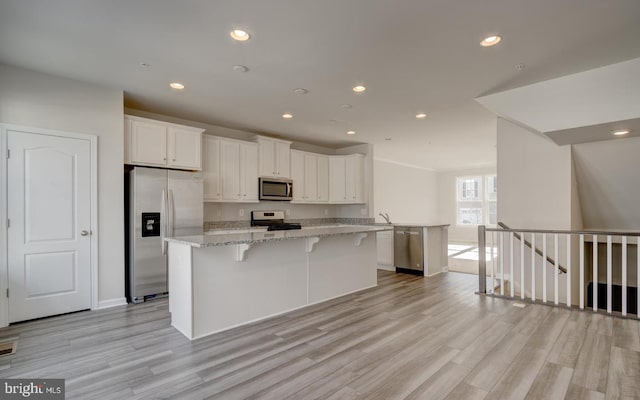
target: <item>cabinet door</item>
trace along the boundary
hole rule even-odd
[[[320,156],[320,154],[317,158],[317,202],[329,202],[329,158],[325,156]]]
[[[253,144],[243,144],[240,146],[241,152],[241,169],[242,173],[241,178],[241,185],[242,201],[258,201],[258,146]]]
[[[298,151],[291,151],[291,177],[293,181],[293,201],[304,201],[305,197],[305,153]]]
[[[358,203],[363,201],[363,187],[362,158],[359,156],[348,156],[346,159],[346,201],[350,203]]]
[[[149,164],[163,166],[167,165],[167,128],[163,125],[150,123],[142,121],[133,120],[131,123],[131,159],[132,163]]]
[[[169,138],[168,153],[169,157],[168,162],[169,166],[180,168],[184,168],[198,170],[202,169],[201,160],[201,144],[202,136],[201,132],[187,129],[183,129],[172,127],[168,127],[168,140]]]
[[[291,176],[290,169],[290,144],[282,142],[275,142],[275,154],[276,172],[278,177],[284,178],[288,178]]]
[[[241,164],[240,153],[240,144],[236,142],[226,141],[221,141],[221,169],[222,191],[222,199],[235,201],[240,200],[242,194],[240,185],[241,181],[241,172],[240,168]]]
[[[346,162],[345,157],[338,156],[330,157],[329,164],[329,188],[330,202],[343,203],[347,201],[346,188]]]
[[[312,154],[304,154],[304,165],[305,201],[313,202],[317,202],[317,157]]]
[[[264,177],[277,177],[276,163],[275,158],[275,142],[270,140],[259,140],[259,176]]]
[[[209,137],[205,135],[203,138],[203,178],[204,200],[218,200],[221,198],[220,171],[221,162],[220,157],[220,139]]]

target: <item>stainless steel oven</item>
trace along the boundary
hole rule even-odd
[[[259,177],[259,199],[262,200],[291,201],[293,192],[292,183],[294,182],[290,179],[282,178],[277,178]]]

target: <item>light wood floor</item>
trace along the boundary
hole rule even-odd
[[[568,398],[573,399],[640,398],[640,322],[539,305],[528,305],[523,309],[513,307],[511,301],[474,295],[477,276],[449,272],[429,279],[380,271],[376,288],[200,340],[190,342],[170,326],[166,299],[95,312],[84,312],[20,324],[0,330],[0,337],[19,337],[18,353],[0,358],[0,377],[66,378],[67,399],[119,399],[171,398],[190,399],[397,399]]]

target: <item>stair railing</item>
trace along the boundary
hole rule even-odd
[[[627,297],[633,298],[633,290],[640,289],[640,239],[640,232],[587,231],[512,229],[501,223],[500,228],[488,228],[482,225],[478,227],[479,263],[479,294],[515,299],[558,306],[573,307],[572,296],[578,294],[578,299],[575,305],[581,309],[585,309],[585,301],[595,312],[602,308],[608,314],[619,314],[624,317],[628,315]],[[629,246],[636,246],[636,263],[637,281],[628,285]],[[604,248],[606,242],[606,278],[599,280],[599,266],[598,252],[599,244]],[[613,298],[613,276],[614,270],[621,280],[621,291],[616,293],[616,300],[620,300],[620,307],[614,311]],[[585,265],[585,239],[591,239],[591,271],[586,271]],[[640,319],[640,295],[636,295],[636,304],[631,305],[632,312]],[[566,268],[559,265],[561,237],[565,242],[562,250]],[[579,248],[577,254],[577,262],[571,258],[576,241]],[[613,248],[614,242],[619,255],[614,266]],[[592,289],[587,293],[586,280],[591,275]],[[542,251],[536,248],[536,238],[541,239]],[[602,285],[601,295],[605,298],[598,299],[598,288]],[[554,258],[548,257],[548,250],[553,252]],[[509,284],[508,293],[505,293],[506,280]],[[547,276],[549,265],[553,266],[551,273]],[[578,287],[578,293],[572,291],[576,283]],[[536,281],[541,281],[541,287],[536,288]],[[487,263],[488,247],[491,257]],[[573,275],[576,271],[579,276],[577,280]],[[549,286],[553,286],[553,292],[549,293]],[[514,260],[517,252],[520,260]],[[516,297],[516,285],[520,294]],[[552,246],[547,248],[551,238]],[[628,296],[629,288],[632,294]]]

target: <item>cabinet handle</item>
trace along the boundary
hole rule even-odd
[[[177,160],[174,158],[171,160],[175,162]]]
[[[168,161],[167,160],[166,156],[165,158],[163,158],[164,161]]]
[[[246,197],[246,194],[243,194],[244,197]]]

